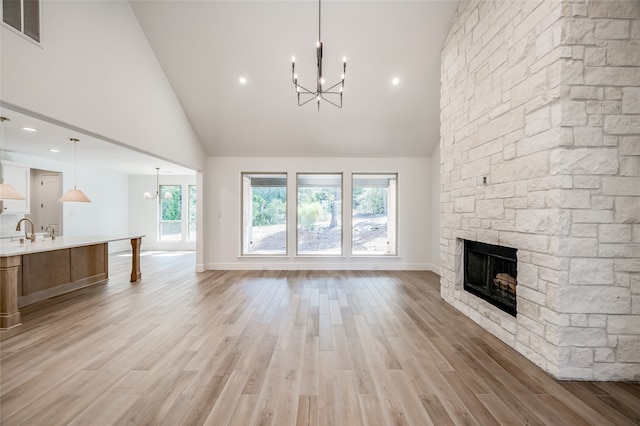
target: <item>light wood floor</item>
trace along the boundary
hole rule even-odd
[[[111,257],[111,281],[22,309],[23,326],[1,333],[0,420],[1,425],[123,424],[210,425],[419,425],[476,424],[623,425],[640,424],[640,384],[558,382],[441,301],[437,275],[427,272],[344,272],[274,271],[193,273],[194,254],[142,253],[143,281],[129,284],[129,257]]]

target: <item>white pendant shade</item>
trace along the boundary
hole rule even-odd
[[[25,198],[15,187],[8,183],[4,183],[4,125],[5,121],[11,121],[7,118],[0,115],[0,200],[25,200]]]
[[[70,141],[74,143],[74,188],[67,191],[64,195],[57,200],[60,202],[84,202],[89,203],[92,201],[80,190],[76,189],[75,180],[76,180],[77,156],[77,144],[79,140],[75,138],[71,138]]]
[[[67,191],[58,201],[61,202],[91,202],[91,200],[80,190],[74,188]]]
[[[10,184],[6,183],[2,183],[0,186],[0,200],[25,200],[25,197],[21,194]]]

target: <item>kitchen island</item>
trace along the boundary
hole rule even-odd
[[[0,242],[0,330],[20,325],[20,312],[17,308],[84,287],[106,281],[108,277],[108,242],[131,239],[132,257],[131,283],[141,279],[140,262],[140,245],[143,236],[117,236],[71,237],[59,236],[54,239],[48,238],[33,242],[27,241],[23,243],[7,241]]]

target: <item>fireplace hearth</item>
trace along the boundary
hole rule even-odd
[[[465,240],[464,245],[464,290],[469,292],[483,299],[502,310],[516,317],[517,262],[516,249],[512,248]]]

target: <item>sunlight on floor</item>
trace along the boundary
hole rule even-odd
[[[158,257],[173,257],[193,254],[193,251],[145,251],[140,253],[141,257],[149,256]],[[122,252],[120,253],[113,254],[113,256],[118,257],[130,257],[132,256],[131,252]]]

